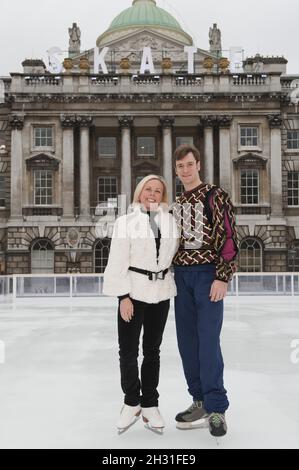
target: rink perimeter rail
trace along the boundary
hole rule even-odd
[[[41,297],[96,297],[103,296],[102,292],[103,282],[103,275],[79,274],[29,274],[24,275],[0,276],[0,299],[10,298]],[[292,296],[299,295],[299,273],[236,273],[229,285],[229,296],[248,296],[252,295],[256,296],[263,295]]]

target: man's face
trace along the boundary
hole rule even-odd
[[[176,162],[176,173],[179,178],[184,186],[189,186],[199,181],[200,162],[196,162],[196,160],[192,152],[189,152],[184,158]]]

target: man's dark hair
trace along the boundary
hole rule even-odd
[[[175,150],[174,157],[175,163],[178,161],[183,159],[188,153],[192,153],[196,161],[196,162],[200,162],[200,153],[198,149],[193,145],[189,144],[182,144]]]

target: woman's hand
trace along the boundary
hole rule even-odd
[[[133,317],[134,313],[134,307],[132,302],[130,298],[126,298],[120,301],[120,313],[123,320],[127,322],[130,322]]]

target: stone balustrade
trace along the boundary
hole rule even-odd
[[[35,75],[13,74],[10,93],[50,94],[104,94],[111,93],[130,94],[149,93],[174,94],[188,93],[192,94],[219,93],[238,93],[281,92],[282,87],[290,86],[288,80],[281,81],[280,74],[214,74],[190,75],[182,74],[150,75],[126,74],[120,75],[116,74],[106,75],[89,75],[69,74],[57,76],[51,75]]]

